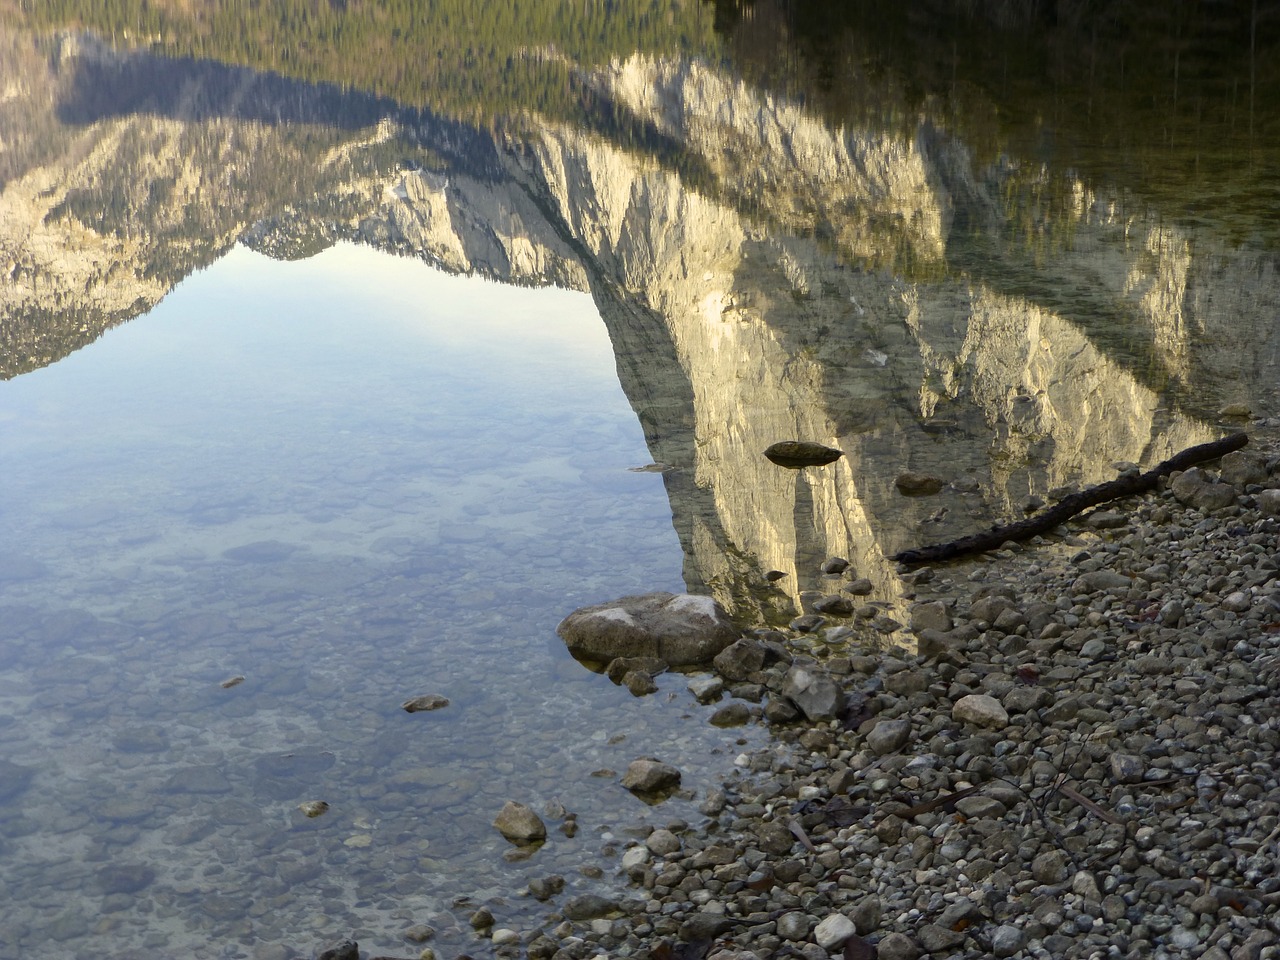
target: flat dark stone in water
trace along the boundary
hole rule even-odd
[[[842,451],[815,442],[790,440],[776,443],[767,448],[763,453],[771,462],[792,469],[829,464],[844,455]]]

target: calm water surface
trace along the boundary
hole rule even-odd
[[[825,594],[844,594],[859,608],[792,642],[817,659],[910,644],[910,584],[888,556],[1020,516],[1068,489],[1280,415],[1280,22],[1247,3],[1112,8],[1078,22],[1035,3],[961,15],[953,4],[631,2],[563,6],[444,0],[430,4],[206,3],[62,0],[31,10],[0,2],[0,862],[0,960],[180,956],[286,960],[348,935],[372,953],[415,954],[404,931],[429,924],[441,956],[495,952],[467,923],[479,904],[527,935],[574,892],[641,895],[617,876],[617,856],[645,824],[702,823],[697,804],[768,731],[714,729],[678,674],[639,700],[567,657],[554,626],[573,608],[638,591],[711,593],[747,626],[786,624]],[[572,812],[578,828],[518,860],[490,823],[506,799]],[[681,767],[687,793],[647,808],[616,783],[628,761],[650,754]],[[791,472],[761,454],[786,439],[816,440],[842,452],[831,466]],[[517,893],[531,878],[565,876],[566,893],[544,905]],[[447,709],[407,715],[399,704],[425,693],[449,697]],[[928,496],[905,495],[905,473],[924,475]],[[973,565],[938,570],[967,591]],[[831,555],[852,561],[842,577],[818,572]],[[318,819],[298,811],[305,800],[330,804]]]
[[[649,462],[638,424],[619,388],[605,331],[588,296],[556,290],[530,292],[446,274],[417,262],[343,244],[305,262],[279,263],[240,247],[177,287],[152,313],[63,361],[0,387],[6,457],[3,575],[6,639],[0,650],[3,756],[35,781],[4,815],[6,955],[131,955],[129,944],[187,956],[234,956],[252,947],[353,935],[391,950],[413,922],[436,925],[443,943],[463,944],[454,896],[511,898],[522,879],[593,865],[607,831],[646,819],[647,809],[600,772],[654,751],[685,769],[689,789],[702,792],[736,755],[735,737],[687,718],[700,712],[678,676],[660,678],[661,693],[639,701],[570,659],[553,628],[571,608],[600,598],[657,588],[680,589],[680,554],[660,476],[631,470]],[[559,835],[527,862],[512,864],[490,821],[507,798],[542,808],[556,798],[578,817],[578,838]],[[406,715],[400,701],[429,692],[449,697],[446,710]],[[309,798],[328,801],[330,813],[313,822],[296,811]],[[660,820],[694,814],[677,798]],[[534,913],[515,900],[506,916]]]

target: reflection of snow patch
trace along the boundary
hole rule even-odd
[[[864,358],[876,366],[883,367],[887,364],[888,356],[886,353],[869,347],[863,354]]]

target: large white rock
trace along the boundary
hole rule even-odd
[[[840,947],[857,932],[853,921],[842,914],[836,913],[825,918],[818,924],[813,933],[815,941],[822,949],[831,952]]]
[[[979,694],[970,694],[953,703],[953,718],[973,725],[995,729],[1001,729],[1008,725],[1008,713],[1000,702],[991,696]]]
[[[703,665],[740,637],[740,633],[717,602],[712,597],[662,592],[622,597],[618,600],[577,609],[561,622],[557,631],[573,655],[582,659],[607,662],[619,657],[655,657],[672,666]]]

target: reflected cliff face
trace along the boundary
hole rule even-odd
[[[1156,146],[1090,140],[1127,126],[1124,99],[1107,84],[1125,38],[1103,36],[1095,50],[1106,58],[1087,84],[1066,68],[1044,92],[1005,57],[1005,80],[973,78],[985,42],[1016,50],[1026,35],[1069,47],[1071,24],[966,25],[971,46],[954,56],[951,87],[919,66],[942,35],[893,32],[879,55],[867,58],[871,27],[853,14],[816,24],[766,3],[716,11],[723,49],[632,53],[567,65],[567,81],[582,111],[522,109],[474,124],[394,99],[220,63],[117,51],[93,39],[12,32],[3,38],[0,246],[3,375],[9,378],[54,361],[151,307],[179,280],[241,242],[276,258],[303,258],[345,239],[508,283],[590,291],[610,332],[621,380],[663,474],[686,559],[685,580],[752,622],[786,620],[838,585],[818,575],[822,558],[843,555],[868,582],[866,623],[892,635],[903,589],[886,555],[975,531],[1060,486],[1109,480],[1117,460],[1148,464],[1222,432],[1218,411],[1231,403],[1274,415],[1280,293],[1274,218],[1246,201],[1276,191],[1274,98],[1258,96],[1258,30],[1240,53],[1237,23],[1213,36],[1231,48],[1217,76],[1199,48],[1184,48],[1183,89],[1168,106],[1168,152],[1181,174],[1158,180]],[[834,464],[794,471],[769,463],[761,451],[788,438],[816,441],[844,451]],[[939,478],[941,492],[907,497],[894,482],[907,471]],[[1070,107],[1087,94],[1098,104],[1096,123]],[[1200,140],[1188,133],[1187,100],[1199,103]],[[1211,142],[1205,166],[1177,166]],[[1159,76],[1163,64],[1142,64],[1138,76]],[[1250,88],[1228,87],[1252,67]],[[1264,24],[1262,51],[1275,46]]]

